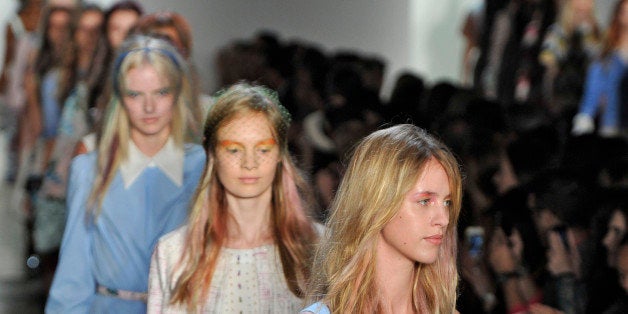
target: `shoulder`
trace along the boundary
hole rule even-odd
[[[76,167],[81,166],[90,166],[96,163],[96,153],[94,152],[88,152],[90,153],[80,154],[78,155],[73,158],[72,164],[76,166]]]
[[[184,240],[187,234],[188,226],[184,225],[160,237],[157,245],[161,248],[167,248],[180,247],[184,244]]]
[[[184,151],[185,157],[186,159],[201,160],[205,161],[205,151],[201,145],[190,143],[186,143],[184,146]]]
[[[93,174],[94,170],[96,166],[96,152],[89,152],[91,153],[82,154],[78,155],[72,159],[71,166],[71,172],[72,176],[82,176],[86,175]]]
[[[300,313],[305,313],[324,314],[330,314],[331,312],[328,307],[324,304],[320,302],[316,302],[303,309]]]
[[[160,237],[154,251],[153,259],[159,264],[161,268],[171,271],[175,264],[180,260],[185,244],[185,238],[187,234],[187,226],[184,225]]]

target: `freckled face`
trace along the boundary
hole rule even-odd
[[[156,138],[166,139],[170,134],[175,98],[173,88],[167,78],[159,74],[153,66],[146,64],[141,66],[130,69],[124,79],[125,84],[125,88],[121,91],[123,103],[130,120],[131,137],[137,142],[143,139]]]
[[[394,258],[403,259],[412,263],[417,262],[428,264],[435,262],[437,258],[449,220],[449,215],[451,207],[449,180],[444,168],[438,161],[432,158],[428,162],[416,183],[405,196],[399,211],[394,217],[382,230],[377,254],[390,254]]]
[[[264,113],[245,113],[234,118],[221,127],[217,132],[216,165],[218,178],[223,185],[228,196],[239,198],[255,198],[272,191],[272,185],[280,158],[279,148],[272,133],[270,124]]]

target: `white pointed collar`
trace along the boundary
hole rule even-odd
[[[151,158],[142,153],[132,140],[129,141],[128,156],[127,160],[120,164],[120,169],[125,188],[129,188],[140,175],[146,167],[157,167],[166,174],[166,175],[176,186],[181,186],[183,181],[183,172],[184,150],[176,145],[175,146],[174,139],[170,138],[158,153]]]

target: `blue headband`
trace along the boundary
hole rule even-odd
[[[172,61],[179,70],[183,69],[182,68],[180,62],[177,57],[173,52],[166,49],[160,48],[148,47],[139,48],[131,49],[122,53],[118,55],[114,62],[113,80],[114,86],[113,84],[114,89],[119,96],[121,94],[119,89],[117,77],[122,63],[124,60],[130,53],[142,51],[147,55],[152,51],[155,51],[165,56]]]

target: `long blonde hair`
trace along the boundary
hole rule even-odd
[[[204,145],[207,156],[206,166],[199,185],[191,202],[192,209],[189,220],[186,244],[179,266],[182,270],[172,294],[171,303],[185,305],[189,311],[193,311],[204,305],[204,297],[208,295],[211,281],[216,268],[219,255],[227,235],[227,219],[228,215],[224,188],[217,176],[215,166],[215,154],[217,142],[217,131],[230,120],[238,115],[250,113],[262,113],[268,120],[274,136],[280,147],[281,163],[277,168],[272,186],[272,224],[274,239],[278,249],[286,282],[292,293],[299,297],[303,297],[304,284],[310,274],[310,265],[313,248],[317,241],[317,237],[311,221],[307,216],[307,205],[312,204],[303,200],[310,200],[306,183],[295,166],[288,151],[287,134],[290,118],[286,109],[280,105],[275,93],[263,87],[240,83],[232,86],[220,94],[208,114],[204,134]]]
[[[404,124],[377,131],[363,139],[356,149],[331,206],[331,214],[327,222],[325,234],[317,251],[312,271],[313,277],[308,290],[308,301],[321,301],[330,307],[333,313],[372,313],[381,312],[381,306],[378,301],[378,288],[375,280],[376,264],[376,247],[378,236],[386,224],[391,221],[400,208],[405,195],[417,181],[427,162],[434,157],[443,167],[448,175],[453,205],[450,211],[450,219],[437,260],[431,264],[415,263],[412,297],[415,311],[423,313],[454,313],[458,276],[456,268],[456,225],[461,206],[461,177],[458,163],[447,147],[418,127],[408,124]]]
[[[110,83],[114,92],[107,106],[101,136],[98,142],[97,173],[88,203],[88,210],[96,217],[99,213],[103,198],[121,163],[127,158],[131,127],[129,118],[123,105],[121,92],[126,84],[126,75],[131,69],[146,65],[152,65],[159,75],[167,77],[168,81],[174,86],[175,96],[175,103],[171,128],[171,136],[177,146],[182,147],[185,141],[193,141],[199,138],[200,124],[200,109],[198,105],[198,97],[192,94],[187,63],[172,45],[163,40],[144,36],[133,36],[124,41],[113,64],[112,79]]]

